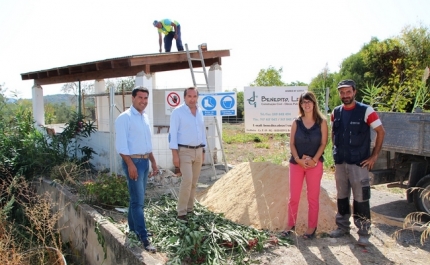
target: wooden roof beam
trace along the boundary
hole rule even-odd
[[[64,83],[75,82],[79,80],[83,81],[90,80],[95,80],[109,78],[114,78],[128,76],[133,76],[142,71],[145,71],[145,73],[152,73],[175,70],[189,69],[188,61],[184,62],[159,65],[142,65],[125,68],[108,69],[83,73],[81,72],[68,75],[62,75],[53,77],[39,78],[35,79],[35,83],[39,85],[46,85],[51,84]],[[208,67],[214,63],[217,63],[221,65],[221,58],[214,58],[210,59],[205,59],[205,63]],[[200,67],[200,63],[196,61],[192,63],[196,67]]]

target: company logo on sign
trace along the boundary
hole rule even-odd
[[[257,97],[259,96],[255,96],[255,91],[253,91],[253,96],[251,98],[247,99],[247,100],[249,104],[254,106],[255,108],[256,106],[256,97]]]

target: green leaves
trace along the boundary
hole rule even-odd
[[[111,175],[105,174],[101,174],[98,178],[96,182],[91,183],[91,182],[84,184],[89,193],[93,194],[96,200],[99,204],[111,207],[118,206],[128,206],[129,199],[129,195],[128,191],[126,178],[121,176]]]
[[[181,264],[186,261],[189,264],[225,264],[229,262],[232,264],[243,264],[243,259],[250,256],[253,250],[262,251],[265,243],[269,237],[268,233],[264,231],[259,231],[249,227],[234,223],[224,218],[222,214],[216,214],[211,212],[201,205],[196,203],[193,214],[188,214],[188,222],[179,221],[176,216],[176,201],[168,195],[164,195],[157,200],[146,202],[145,211],[146,224],[148,229],[154,234],[153,241],[161,250],[167,253],[170,259],[168,264]],[[286,243],[282,241],[281,244]]]
[[[374,84],[368,85],[370,84],[366,84],[366,87],[362,90],[363,96],[362,102],[372,107],[376,110],[378,110],[378,106],[383,105],[385,104],[381,102],[381,97],[380,95],[383,90],[381,86],[378,84],[372,83]]]
[[[276,69],[272,66],[270,66],[266,69],[261,69],[257,77],[251,85],[252,86],[287,86],[285,85],[287,84],[282,81],[281,80],[283,69],[281,66],[279,69]]]
[[[423,81],[423,69],[430,64],[430,32],[428,28],[422,25],[416,27],[408,26],[404,28],[399,36],[380,41],[376,38],[372,38],[369,43],[365,44],[359,51],[343,60],[340,71],[336,76],[336,80],[347,79],[354,79],[357,84],[357,101],[369,102],[380,111],[411,112],[418,106],[425,111],[430,109],[430,101],[427,95],[429,94],[429,86],[427,81]],[[331,91],[331,95],[337,95],[334,84]],[[332,107],[336,105],[331,100],[330,105]]]

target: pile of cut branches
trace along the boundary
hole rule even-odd
[[[222,214],[216,214],[211,212],[201,205],[197,203],[194,208],[194,212],[187,215],[188,221],[178,220],[176,211],[177,201],[168,195],[163,195],[157,200],[152,200],[145,205],[145,216],[147,229],[152,232],[154,236],[152,240],[155,245],[162,251],[168,254],[170,259],[168,264],[198,264],[243,264],[250,260],[250,254],[254,251],[262,251],[267,244],[289,245],[291,242],[276,237],[265,231],[259,231],[255,229],[235,223],[229,220],[224,218]]]

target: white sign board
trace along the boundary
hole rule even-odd
[[[203,116],[237,116],[237,99],[236,92],[219,92],[217,93],[199,93],[199,100],[198,104],[203,110]]]
[[[183,96],[184,91],[165,91],[165,114],[167,115],[171,115],[172,111],[178,106],[184,103]]]
[[[244,87],[244,94],[245,130],[246,133],[289,133],[291,128],[292,121],[298,116],[299,112],[298,102],[300,95],[308,90],[308,86],[293,86],[289,87]]]

